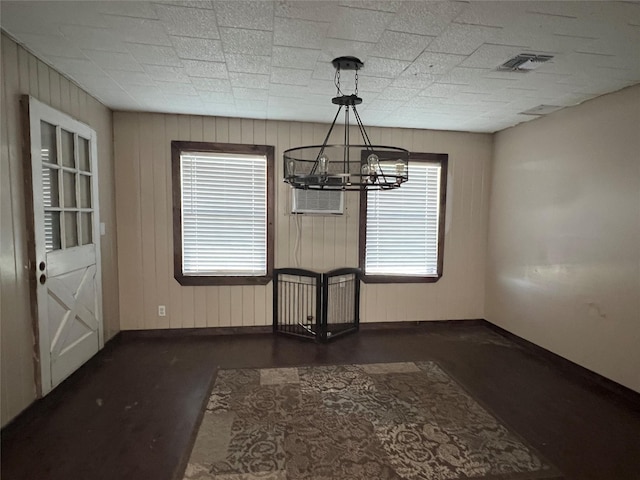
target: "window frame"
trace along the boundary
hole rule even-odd
[[[274,231],[275,187],[274,183],[275,171],[275,146],[262,145],[187,141],[173,140],[171,144],[172,178],[174,277],[182,286],[230,285],[264,285],[270,282],[273,276],[274,254]],[[181,162],[181,153],[200,152],[233,154],[260,155],[266,157],[267,198],[266,207],[266,274],[253,276],[193,275],[186,275],[183,271],[182,205]]]
[[[437,274],[428,276],[406,275],[391,275],[367,274],[365,269],[366,259],[367,213],[368,195],[366,191],[360,192],[360,210],[359,219],[360,223],[359,242],[359,267],[362,271],[362,281],[366,283],[436,283],[443,275],[446,205],[448,166],[448,154],[440,153],[412,153],[409,156],[410,165],[414,163],[439,163],[441,167],[440,178],[439,212],[438,225],[438,247]],[[411,166],[409,166],[409,182],[411,178]]]

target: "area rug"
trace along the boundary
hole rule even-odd
[[[394,363],[291,368],[224,370],[219,371],[183,477],[189,480],[426,480],[462,479],[520,480],[562,478],[554,468],[520,438],[508,429],[476,401],[435,362]]]

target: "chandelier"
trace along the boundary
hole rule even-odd
[[[299,189],[346,190],[382,190],[398,188],[408,180],[409,153],[406,149],[389,146],[372,145],[356,107],[362,103],[362,98],[358,97],[358,72],[364,65],[362,61],[355,57],[337,57],[332,62],[336,70],[335,81],[337,96],[332,99],[332,103],[338,106],[338,110],[329,129],[322,145],[303,146],[289,149],[284,152],[284,181]],[[355,71],[355,92],[350,95],[344,95],[340,87],[340,73],[343,69]],[[344,109],[344,139],[342,144],[327,144],[340,114]],[[362,141],[358,144],[350,144],[350,117],[355,119]]]

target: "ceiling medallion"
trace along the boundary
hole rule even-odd
[[[362,98],[358,97],[358,72],[363,66],[363,62],[353,56],[335,58],[332,63],[336,69],[335,80],[338,95],[332,99],[332,103],[338,106],[338,110],[329,129],[322,145],[302,146],[289,149],[284,152],[284,180],[295,188],[306,189],[341,190],[384,190],[397,188],[408,179],[409,153],[406,149],[389,146],[372,145],[355,106],[362,104]],[[350,95],[345,95],[340,88],[340,73],[344,70],[355,71],[355,92]],[[342,144],[327,144],[340,114],[344,110],[344,137]],[[350,124],[351,114],[355,119],[362,141],[358,144],[350,144]]]

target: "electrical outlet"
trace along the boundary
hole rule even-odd
[[[165,305],[159,305],[158,308],[158,316],[162,317],[166,316],[166,309]]]

